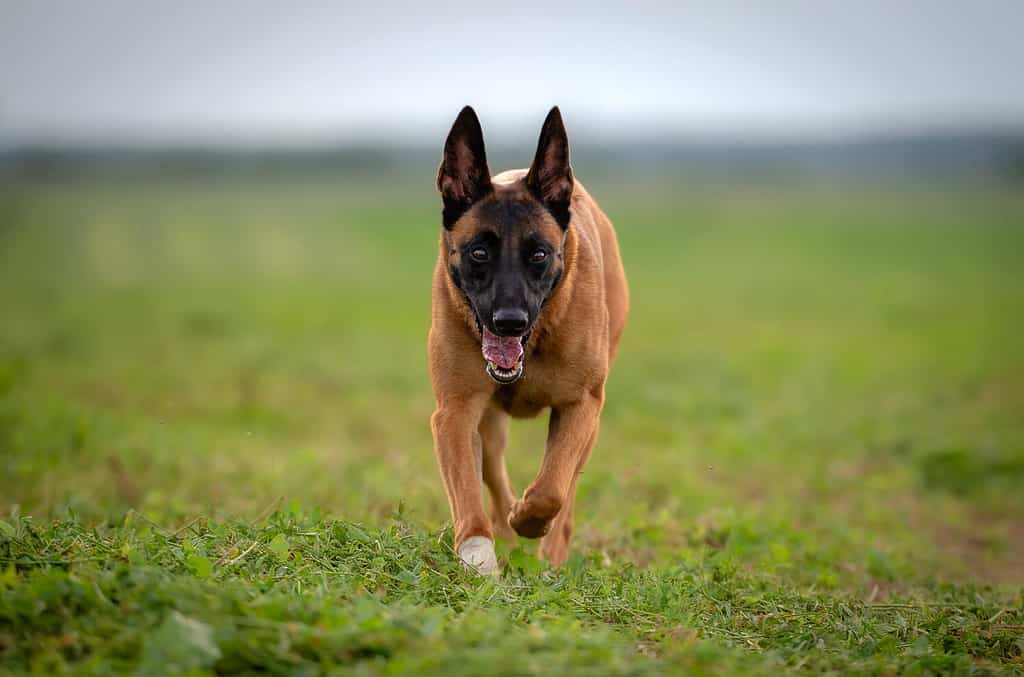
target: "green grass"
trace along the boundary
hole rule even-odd
[[[425,345],[439,209],[427,177],[421,184],[345,177],[8,183],[0,187],[0,532],[0,672],[212,671],[478,673],[858,673],[1023,672],[1024,659],[1024,196],[1008,187],[924,188],[700,185],[682,179],[654,185],[589,185],[618,226],[634,308],[608,388],[601,439],[581,483],[574,556],[556,573],[532,558],[533,542],[501,545],[505,576],[484,582],[461,570],[452,557],[447,508],[431,448]],[[545,425],[541,420],[514,424],[508,457],[515,486],[522,490],[540,461]]]

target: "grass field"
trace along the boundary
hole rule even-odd
[[[534,542],[501,544],[504,577],[481,581],[456,565],[428,424],[433,402],[426,374],[425,341],[440,208],[429,181],[318,178],[126,179],[7,183],[0,195],[0,673],[214,672],[479,674],[813,673],[1022,673],[1024,663],[1024,192],[1012,187],[848,187],[775,184],[723,186],[676,180],[644,185],[589,185],[618,227],[633,297],[632,316],[608,389],[601,439],[581,483],[574,556],[562,570],[551,571],[533,557]],[[522,490],[540,461],[545,424],[540,420],[514,424],[508,458],[516,489]]]

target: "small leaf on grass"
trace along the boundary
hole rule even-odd
[[[510,566],[527,574],[535,574],[539,573],[545,569],[545,564],[536,557],[526,551],[521,546],[511,550],[508,557]]]
[[[10,563],[4,571],[0,575],[0,588],[6,588],[8,587],[13,588],[17,581],[17,572],[14,564]]]
[[[193,553],[186,558],[186,563],[195,576],[201,579],[205,579],[209,577],[212,571],[212,563],[204,556],[197,553]]]
[[[352,524],[348,524],[346,527],[346,536],[361,543],[370,543],[374,540],[365,531],[356,525]]]
[[[287,538],[284,533],[278,533],[268,544],[268,549],[281,561],[286,561],[289,553],[289,544]]]
[[[145,639],[142,656],[137,673],[141,676],[173,674],[188,672],[211,667],[221,656],[221,652],[214,640],[212,628],[201,621],[183,615],[176,610],[172,610],[157,629]]]
[[[129,560],[132,552],[133,552],[133,547],[130,543],[126,542],[121,545],[119,552],[119,556],[126,560]]]
[[[929,654],[931,650],[929,638],[925,635],[921,635],[910,644],[909,648],[909,652],[913,655],[921,656]]]

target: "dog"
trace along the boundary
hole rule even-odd
[[[430,376],[436,403],[431,423],[436,455],[452,515],[455,549],[462,561],[482,574],[499,574],[494,547],[494,536],[540,538],[539,555],[556,568],[567,559],[573,526],[576,485],[597,438],[609,368],[618,348],[628,313],[629,293],[613,224],[572,173],[566,130],[558,106],[551,109],[542,127],[533,163],[528,170],[511,170],[490,176],[480,121],[468,105],[458,115],[445,142],[437,182],[443,205],[438,259],[432,281],[432,315],[428,343]],[[532,417],[550,408],[549,430],[544,456],[535,479],[517,500],[503,461],[510,417]],[[484,507],[481,479],[491,495],[490,517]]]

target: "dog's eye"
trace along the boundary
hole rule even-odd
[[[530,261],[534,263],[538,263],[542,262],[546,260],[548,255],[546,251],[538,249],[533,252],[530,256]]]
[[[473,249],[470,253],[472,259],[477,262],[486,262],[489,258],[489,253],[484,247],[478,247]]]

